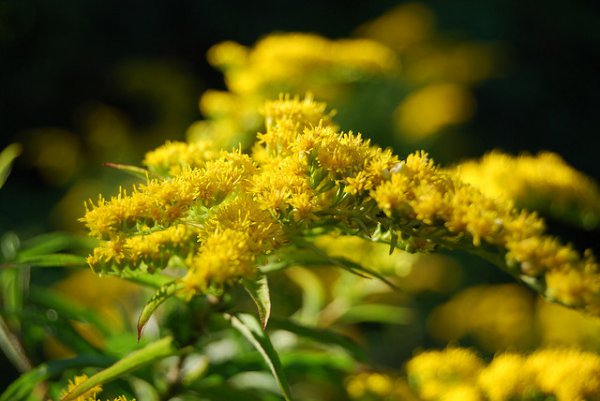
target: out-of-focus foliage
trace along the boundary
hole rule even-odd
[[[10,172],[11,166],[13,162],[20,154],[22,149],[19,144],[12,144],[0,152],[0,188],[3,186]]]

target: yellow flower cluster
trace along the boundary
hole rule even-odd
[[[396,108],[393,115],[397,132],[402,139],[410,141],[419,141],[438,133],[450,126],[460,124],[468,120],[473,114],[476,103],[470,87],[474,84],[495,74],[499,65],[496,55],[498,51],[491,44],[448,40],[448,36],[436,31],[435,15],[427,5],[419,2],[405,2],[393,8],[377,18],[362,25],[357,31],[359,35],[377,41],[396,51],[402,63],[403,71],[399,79],[411,89]]]
[[[466,338],[475,341],[478,346],[488,352],[529,350],[535,347],[576,347],[580,349],[594,351],[598,350],[600,345],[600,318],[584,314],[579,311],[567,308],[561,305],[548,302],[541,298],[535,298],[533,293],[521,285],[515,284],[502,284],[500,285],[479,285],[467,288],[457,294],[447,302],[435,308],[428,320],[428,329],[432,337],[441,343],[455,343]]]
[[[223,203],[247,184],[247,179],[257,168],[249,156],[234,152],[219,152],[219,157],[205,162],[201,168],[186,166],[176,175],[162,179],[154,179],[136,189],[128,196],[124,191],[109,200],[100,199],[97,205],[90,205],[83,221],[89,229],[90,233],[104,241],[87,260],[93,269],[107,271],[129,267],[151,270],[166,267],[175,256],[181,263],[196,266],[198,256],[212,253],[202,248],[203,244],[213,248],[220,237],[231,239],[231,230],[243,230],[249,242],[261,241],[259,237],[249,235],[258,233],[256,224],[266,224],[265,233],[271,240],[279,235],[276,231],[277,223],[254,205]],[[205,291],[211,279],[216,279],[218,284],[226,284],[229,280],[222,279],[221,275],[206,272],[203,276],[207,281],[197,283],[198,287]],[[244,215],[237,216],[230,212],[228,216],[222,211],[227,210],[226,204],[244,211]],[[247,267],[238,271],[238,276],[249,272]],[[208,264],[207,271],[215,271]],[[249,250],[258,251],[255,245]],[[227,218],[231,227],[227,228]],[[229,269],[235,269],[233,264]],[[230,244],[228,239],[225,244]]]
[[[459,293],[448,302],[436,308],[429,318],[429,331],[434,339],[448,343],[452,343],[466,337],[475,339],[482,348],[491,352],[509,350],[528,350],[536,341],[534,319],[535,298],[532,293],[522,286],[514,284],[504,284],[495,286],[483,285],[471,287]]]
[[[281,90],[281,85],[291,86],[298,91],[304,91],[311,88],[313,82],[327,82],[331,84],[355,81],[366,75],[380,74],[396,67],[394,53],[381,44],[367,39],[330,40],[311,34],[291,33],[293,34],[272,34],[258,41],[252,49],[247,49],[231,42],[227,42],[215,46],[208,53],[208,61],[225,71],[227,86],[236,94],[265,93],[274,96],[273,89],[277,92]]]
[[[411,391],[406,381],[399,377],[394,377],[386,374],[374,372],[363,372],[350,377],[346,383],[346,389],[351,399],[357,401],[377,400],[398,401],[420,401]]]
[[[590,253],[580,256],[575,250],[544,234],[544,223],[534,214],[514,209],[511,202],[489,198],[476,188],[459,180],[456,175],[440,170],[424,152],[413,153],[402,161],[390,151],[372,145],[359,134],[339,132],[325,106],[308,96],[304,99],[285,97],[266,103],[263,109],[267,130],[259,135],[251,156],[236,151],[219,153],[214,159],[205,161],[201,167],[186,165],[189,155],[186,147],[181,164],[171,157],[172,165],[185,166],[171,177],[153,179],[138,187],[129,195],[122,191],[118,196],[89,205],[83,220],[92,234],[105,242],[88,259],[93,268],[105,270],[127,267],[164,268],[175,255],[189,270],[184,283],[194,291],[204,291],[213,284],[229,284],[252,273],[259,257],[300,236],[331,232],[349,234],[414,250],[430,250],[438,246],[465,250],[485,257],[526,281],[553,301],[599,313],[600,283],[597,263]]]
[[[142,164],[147,166],[152,174],[163,176],[173,176],[180,173],[187,168],[199,168],[203,167],[206,161],[215,159],[219,154],[218,150],[214,141],[206,140],[198,140],[191,143],[179,142],[169,142],[146,154]]]
[[[241,277],[250,277],[255,274],[256,262],[257,257],[279,247],[285,240],[283,229],[268,211],[261,209],[258,203],[248,196],[241,194],[225,201],[210,211],[199,238],[202,244],[197,253],[188,260],[189,270],[182,281],[190,294],[207,291],[207,284],[214,283],[221,285],[232,284]]]
[[[439,170],[425,153],[417,153],[410,156],[396,168],[390,179],[371,192],[380,209],[390,218],[392,227],[396,227],[406,235],[414,236],[423,240],[426,247],[428,243],[435,243],[454,248],[462,248],[485,257],[498,264],[508,266],[508,271],[534,286],[548,298],[570,306],[585,308],[596,315],[599,311],[600,295],[599,265],[588,250],[582,258],[570,245],[563,245],[557,239],[544,234],[544,222],[533,213],[515,210],[510,201],[488,197],[476,188],[460,180],[456,175]]]
[[[510,353],[498,354],[491,363],[487,364],[469,349],[450,348],[443,351],[430,351],[422,353],[409,361],[406,367],[409,382],[416,388],[419,396],[426,401],[474,400],[505,401],[522,401],[553,396],[557,401],[600,400],[600,357],[596,354],[570,349],[541,349],[527,356]]]
[[[212,46],[207,55],[208,61],[224,73],[228,91],[209,90],[202,94],[199,102],[200,110],[206,119],[193,123],[186,133],[190,142],[209,138],[225,147],[234,146],[241,142],[243,147],[250,146],[255,134],[263,125],[263,120],[258,112],[265,100],[274,98],[282,92],[303,93],[308,91],[313,92],[320,98],[341,100],[348,97],[349,90],[360,83],[368,82],[373,78],[388,78],[397,76],[399,66],[395,54],[384,45],[368,39],[330,40],[314,34],[288,33],[268,35],[249,48],[230,41]]]
[[[420,397],[425,400],[460,400],[459,395],[463,395],[469,392],[465,387],[470,387],[471,383],[475,382],[478,375],[484,366],[484,362],[476,355],[469,350],[456,348],[451,348],[443,352],[433,351],[425,352],[415,357],[408,362],[406,367],[409,383],[417,389]],[[466,400],[477,399],[472,397],[467,397]]]
[[[534,156],[530,155],[513,156],[496,151],[488,154],[478,161],[468,161],[460,164],[455,168],[462,180],[478,188],[488,197],[512,200],[517,206],[532,210],[539,210],[554,217],[575,223],[589,229],[596,227],[600,222],[600,187],[590,178],[579,172],[565,162],[559,155],[549,152],[542,152]]]
[[[97,398],[97,394],[103,391],[102,387],[100,385],[96,385],[89,390],[83,394],[74,399],[73,401],[102,401]],[[63,391],[61,395],[61,399],[64,397],[76,387],[87,380],[89,376],[85,375],[76,376],[73,380],[69,380],[67,390]],[[128,401],[128,400],[125,396],[121,395],[113,399],[112,401]],[[135,399],[133,399],[129,401],[135,401]]]

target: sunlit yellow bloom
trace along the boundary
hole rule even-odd
[[[436,133],[447,126],[461,123],[469,119],[474,111],[475,101],[469,91],[460,85],[443,83],[444,84],[433,84],[408,95],[396,109],[395,116],[400,134],[408,139],[419,140]]]
[[[325,103],[315,101],[313,95],[309,93],[302,99],[296,97],[292,98],[288,96],[284,97],[280,96],[279,100],[271,101],[266,101],[261,111],[265,119],[265,124],[268,129],[286,122],[291,121],[296,124],[299,130],[317,125],[321,122],[328,126],[332,125],[331,120],[332,113],[326,113],[327,106]]]
[[[197,292],[206,292],[211,285],[219,289],[231,284],[243,277],[252,277],[255,273],[254,263],[256,258],[255,243],[250,233],[231,229],[225,229],[209,236],[205,239],[198,254],[191,258],[186,276],[182,279],[188,293],[192,295]]]
[[[534,309],[534,298],[530,291],[516,284],[508,284],[493,286],[479,286],[471,287],[459,293],[448,302],[435,309],[429,320],[429,328],[432,336],[438,340],[451,343],[466,337],[473,337],[483,349],[490,351],[513,349],[521,350],[530,348],[535,338],[534,334],[535,330],[533,317]]]
[[[86,392],[80,396],[73,401],[97,401],[96,395],[102,391],[102,386],[96,385]],[[61,397],[67,394],[71,391],[77,386],[84,382],[88,379],[87,375],[79,375],[81,376],[76,376],[71,380],[69,380],[67,390],[62,392]]]
[[[168,142],[156,149],[147,153],[142,163],[147,166],[151,172],[163,175],[167,174],[173,176],[179,173],[186,168],[198,168],[203,166],[207,160],[212,160],[218,155],[218,151],[215,146],[215,142],[205,140],[191,143],[175,142]]]
[[[417,44],[426,40],[433,34],[435,21],[435,17],[431,9],[422,3],[412,2],[408,2],[395,7],[376,19],[365,24],[358,28],[358,32],[365,36],[385,44],[398,51],[404,51],[407,47]]]
[[[460,385],[451,388],[445,392],[439,399],[441,401],[487,401],[481,393],[481,391],[477,389],[477,387],[469,385]]]
[[[210,48],[207,54],[208,61],[215,66],[225,70],[239,67],[243,65],[247,62],[248,53],[248,49],[237,43],[231,41],[227,41],[218,44]]]
[[[116,237],[116,238],[104,242],[93,250],[92,254],[87,257],[87,263],[89,264],[93,271],[99,272],[104,271],[110,271],[113,267],[120,270],[127,266],[129,262],[126,255],[124,245],[124,239]]]
[[[250,249],[254,252],[265,252],[285,242],[284,233],[279,221],[275,219],[271,212],[260,207],[260,204],[255,201],[250,197],[241,195],[224,202],[213,210],[204,224],[203,232],[210,236],[214,233],[230,229],[247,233],[251,235]]]
[[[494,359],[481,373],[478,380],[479,385],[488,397],[490,401],[509,401],[515,399],[519,399],[527,393],[533,393],[535,390],[535,378],[529,370],[525,369],[526,358],[517,354],[506,353],[496,356]]]
[[[105,241],[89,258],[90,264],[97,269],[145,266],[149,269],[165,267],[174,255],[191,264],[194,278],[186,281],[202,291],[213,283],[227,285],[253,272],[255,259],[274,250],[291,238],[318,230],[336,231],[384,242],[412,251],[429,251],[441,246],[482,255],[522,279],[550,299],[594,313],[600,312],[600,290],[598,264],[590,253],[582,257],[570,246],[544,234],[544,223],[535,214],[516,210],[510,200],[490,198],[474,187],[460,180],[457,174],[439,169],[425,152],[415,152],[402,161],[390,151],[372,145],[359,134],[341,132],[333,125],[324,105],[308,95],[304,99],[282,96],[264,106],[266,133],[260,134],[252,156],[239,151],[221,152],[198,168],[185,166],[189,148],[182,148],[182,161],[171,155],[173,165],[184,166],[170,178],[157,178],[135,188],[128,194],[122,190],[117,196],[88,205],[88,211],[82,220],[93,235]],[[225,240],[238,240],[237,246],[223,254]],[[216,247],[223,246],[210,257],[205,246]],[[200,268],[201,256],[209,259],[208,268]],[[219,268],[232,260],[231,268]]]
[[[527,155],[513,156],[496,151],[488,154],[478,161],[470,161],[459,164],[456,169],[461,179],[477,187],[489,197],[513,200],[517,206],[529,209],[538,210],[556,217],[579,224],[586,228],[594,228],[600,221],[600,188],[592,179],[579,172],[565,162],[559,155],[549,152],[542,152],[535,156]]]
[[[195,227],[183,224],[178,224],[159,231],[154,231],[147,234],[141,234],[128,237],[125,241],[124,246],[127,257],[132,267],[137,267],[142,263],[151,268],[161,268],[166,267],[171,257],[175,255],[187,255],[194,250],[197,241],[198,231]]]
[[[380,209],[401,226],[415,220],[425,224],[412,234],[436,242],[436,235],[442,235],[437,241],[448,246],[455,246],[463,240],[471,241],[476,248],[486,243],[503,249],[497,262],[505,264],[518,275],[536,280],[545,274],[545,279],[539,288],[547,297],[567,305],[584,308],[597,314],[600,288],[598,273],[599,266],[590,253],[583,258],[568,245],[561,244],[557,239],[544,235],[544,224],[536,215],[525,211],[517,212],[507,200],[488,198],[477,189],[461,181],[454,175],[438,170],[423,152],[408,157],[406,162],[398,167],[390,179],[371,192]],[[447,229],[446,233],[436,231],[436,226]]]
[[[536,399],[541,396],[553,396],[558,401],[598,400],[600,392],[600,357],[593,353],[588,353],[572,349],[559,349],[541,349],[527,356],[509,353],[496,355],[493,361],[488,365],[477,359],[475,363],[470,360],[475,356],[467,349],[448,349],[444,351],[434,351],[426,352],[412,359],[407,365],[408,378],[412,380],[419,391],[419,395],[425,400],[454,400],[465,399],[497,401],[507,401]]]
[[[597,400],[600,394],[600,358],[597,354],[583,352],[571,349],[547,349],[538,351],[528,357],[525,368],[535,376],[535,384],[543,393],[554,394],[558,401],[585,400]]]
[[[401,377],[396,377],[381,373],[371,372],[364,372],[350,377],[346,383],[346,389],[351,399],[359,401],[364,400],[411,401],[417,401],[418,399],[412,392],[405,381]]]
[[[485,365],[483,361],[474,353],[468,349],[450,348],[443,351],[430,351],[424,352],[411,359],[406,366],[409,381],[414,384],[418,391],[419,396],[425,400],[434,400],[441,399],[447,393],[459,389],[467,383],[474,383],[480,372]],[[468,399],[477,399],[471,397]]]
[[[578,311],[573,310],[557,304],[550,303],[540,299],[537,306],[536,321],[539,328],[542,343],[546,346],[573,346],[592,351],[599,349],[600,343],[600,318],[586,315]]]
[[[383,45],[373,41],[362,39],[332,41],[316,35],[296,33],[298,34],[272,34],[257,42],[253,48],[249,50],[244,68],[231,68],[226,76],[227,85],[235,93],[250,93],[271,92],[273,87],[287,83],[295,83],[295,90],[304,91],[306,83],[323,81],[336,82],[350,82],[371,74],[380,74],[395,68],[395,55]],[[232,45],[228,43],[226,47],[214,47],[209,54],[209,61],[219,65],[234,65],[243,59],[242,52]],[[223,59],[236,61],[223,62]]]
[[[96,385],[89,390],[83,394],[72,400],[75,401],[101,401],[97,396],[97,394],[103,391],[102,387],[100,385]],[[61,393],[61,398],[63,397],[73,390],[77,386],[83,383],[88,379],[88,375],[81,375],[79,376],[74,376],[73,380],[69,380],[67,389]],[[127,397],[122,395],[113,399],[112,401],[128,401]],[[135,399],[131,399],[130,401],[135,401]]]

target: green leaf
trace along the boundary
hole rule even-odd
[[[292,401],[291,393],[278,355],[273,347],[269,338],[255,317],[249,314],[240,313],[236,315],[224,314],[225,318],[230,321],[231,325],[243,335],[259,352],[271,371],[276,381],[285,400]]]
[[[357,360],[364,361],[365,357],[364,350],[357,344],[349,338],[343,335],[330,330],[302,325],[289,320],[271,319],[271,327],[277,329],[288,331],[297,335],[303,337],[325,344],[334,344],[339,346],[348,351],[350,355]]]
[[[11,166],[14,160],[21,154],[22,150],[22,146],[17,143],[13,143],[0,152],[0,189],[4,184],[10,172]]]
[[[179,290],[182,288],[182,283],[176,280],[165,284],[159,288],[159,289],[145,305],[138,319],[137,328],[137,334],[138,342],[141,337],[142,330],[156,309],[165,301],[172,296]]]
[[[258,311],[263,330],[266,328],[271,312],[271,304],[269,288],[267,277],[265,274],[259,276],[255,279],[243,279],[243,285],[245,289],[249,294],[257,306]]]
[[[300,238],[294,238],[293,241],[298,247],[300,251],[309,249],[310,253],[302,252],[300,258],[291,257],[299,264],[306,266],[315,265],[331,265],[339,267],[356,275],[367,278],[374,277],[385,283],[393,289],[399,289],[396,285],[379,273],[350,260],[342,257],[335,257],[328,254],[323,250],[311,243]]]
[[[22,242],[18,256],[23,258],[37,255],[52,254],[61,251],[79,249],[89,250],[97,246],[98,240],[89,237],[81,236],[60,232],[55,232],[41,235],[29,239]]]
[[[154,288],[159,289],[165,285],[173,281],[173,277],[167,276],[163,274],[157,273],[152,274],[143,272],[128,270],[124,270],[115,276],[122,278],[135,283]]]
[[[414,319],[414,315],[409,308],[383,304],[364,304],[352,306],[340,319],[340,320],[346,323],[373,322],[389,324],[410,324]]]
[[[31,369],[31,364],[21,343],[17,337],[11,332],[1,315],[0,316],[0,347],[10,362],[21,372],[25,372]]]
[[[324,286],[322,281],[315,270],[297,266],[286,271],[288,276],[302,291],[302,306],[294,315],[299,321],[305,324],[315,325],[324,306],[326,294]]]
[[[103,384],[116,379],[128,373],[151,363],[179,353],[174,345],[172,337],[168,337],[150,344],[143,348],[130,354],[124,358],[119,360],[111,366],[93,375],[70,391],[61,398],[61,401],[66,401],[73,400],[95,386]]]
[[[375,277],[389,286],[394,289],[399,289],[396,285],[379,273],[369,268],[362,266],[362,265],[342,257],[334,257],[328,256],[328,261],[333,265],[339,267],[352,273],[359,276],[367,278]]]
[[[336,370],[349,373],[356,372],[357,364],[350,356],[343,354],[337,354],[325,353],[321,351],[309,351],[303,350],[301,351],[292,351],[282,354],[281,359],[283,364],[291,370],[305,372],[309,374],[319,368],[323,368],[327,371]]]
[[[29,279],[30,273],[28,268],[23,269],[15,268],[8,268],[0,270],[0,296],[4,309],[12,313],[17,313],[22,311],[24,295],[28,292],[29,284]],[[19,322],[10,322],[18,327],[19,327]]]
[[[76,255],[68,254],[56,253],[54,254],[17,256],[16,263],[22,264],[34,267],[85,267],[88,265],[85,257]]]
[[[90,308],[83,305],[79,304],[74,300],[66,297],[57,292],[38,286],[32,286],[29,296],[29,300],[34,304],[42,306],[48,309],[55,310],[60,317],[64,320],[73,320],[92,324],[104,335],[114,334],[115,330],[112,326],[108,324]]]
[[[83,355],[75,358],[62,360],[51,361],[38,366],[32,370],[22,375],[6,388],[6,389],[0,396],[0,401],[19,401],[26,400],[30,397],[36,386],[40,383],[53,377],[58,376],[67,369],[88,367],[92,366],[97,367],[106,367],[113,363],[115,359],[111,357],[100,355]]]
[[[108,162],[104,163],[103,162],[103,166],[113,168],[118,170],[123,171],[135,177],[147,180],[149,179],[149,171],[143,168],[137,166]]]

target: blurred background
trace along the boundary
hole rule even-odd
[[[559,152],[570,164],[596,178],[600,177],[600,166],[597,162],[600,92],[600,18],[594,2],[545,1],[543,7],[519,1],[434,1],[418,3],[424,9],[372,30],[364,25],[403,3],[395,1],[364,2],[360,1],[270,1],[259,5],[242,1],[211,1],[147,2],[1,0],[0,13],[0,147],[19,141],[25,148],[0,196],[0,227],[26,233],[80,228],[74,220],[82,211],[81,201],[105,189],[114,192],[114,183],[122,174],[100,166],[103,161],[139,164],[145,152],[169,139],[183,140],[190,123],[203,117],[198,108],[198,98],[206,89],[225,89],[223,75],[207,63],[206,52],[212,46],[227,39],[249,46],[271,32],[313,32],[332,39],[365,36],[379,39],[400,50],[414,42],[425,41],[426,47],[468,44],[484,47],[494,58],[478,62],[488,63],[483,72],[467,72],[467,79],[455,78],[454,82],[468,82],[468,94],[448,88],[434,88],[416,99],[405,114],[428,105],[427,101],[466,104],[454,119],[460,123],[437,147],[427,146],[435,159],[443,163],[455,162],[497,148],[510,152],[549,150]],[[369,136],[383,135],[365,123],[363,128],[353,121],[342,129],[363,130]],[[419,71],[444,63],[440,56],[425,64],[409,64]],[[393,32],[400,30],[400,39],[394,43]],[[402,156],[412,149],[395,149]],[[384,91],[378,103],[387,104]],[[392,97],[388,103],[395,107],[398,99]]]
[[[114,0],[64,1],[0,0],[0,149],[18,141],[23,149],[0,193],[0,233],[14,232],[23,238],[54,230],[84,232],[77,219],[84,213],[83,201],[103,193],[109,195],[131,182],[123,172],[101,166],[106,162],[140,165],[145,153],[168,140],[188,141],[214,131],[243,142],[261,128],[254,110],[263,100],[286,91],[303,95],[307,89],[339,111],[335,119],[344,130],[357,130],[404,156],[416,149],[427,149],[435,160],[447,166],[498,149],[511,153],[549,151],[559,153],[568,163],[598,181],[600,139],[600,14],[595,2],[544,1],[543,6],[515,0],[503,1],[267,1],[262,3],[239,1],[118,2]],[[396,368],[419,347],[441,346],[448,343],[475,344],[485,353],[508,349],[527,350],[543,344],[572,344],[598,351],[600,323],[538,300],[531,291],[512,283],[512,278],[467,255],[387,258],[387,249],[358,249],[358,244],[335,244],[331,250],[350,253],[398,276],[405,293],[391,296],[376,285],[366,288],[354,278],[325,278],[324,292],[333,287],[331,298],[347,296],[358,306],[378,301],[404,305],[410,316],[373,318],[371,310],[349,313],[345,321],[358,324],[362,343],[373,344],[369,355],[375,364]],[[329,39],[368,38],[386,47],[394,59],[379,69],[339,70],[334,57],[356,58],[343,50],[307,65],[281,67],[283,82],[251,57],[257,53],[274,66],[289,42],[264,42],[259,51],[255,44],[271,33],[310,32]],[[598,229],[585,230],[549,220],[550,230],[582,246],[598,248]],[[77,299],[83,278],[62,280],[65,272],[38,277],[37,282]],[[85,305],[120,297],[114,283],[79,301]],[[236,76],[234,54],[250,55]],[[308,273],[291,273],[289,279],[301,288]],[[283,298],[275,303],[283,317],[293,309]],[[65,356],[62,350],[46,344],[45,357]],[[325,327],[337,321],[326,314],[317,318]],[[217,51],[213,46],[224,41],[237,42]],[[303,59],[302,51],[285,57]],[[6,383],[17,375],[11,371]]]

